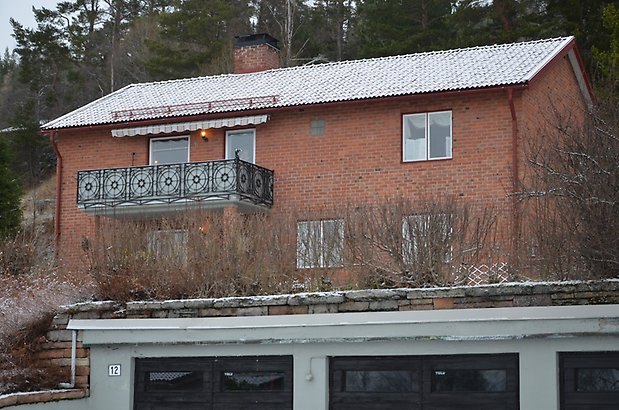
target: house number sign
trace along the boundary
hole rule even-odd
[[[108,367],[108,376],[110,377],[121,376],[121,364],[110,364]]]

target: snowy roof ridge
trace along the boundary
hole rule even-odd
[[[298,106],[333,102],[493,87],[508,85],[525,84],[554,58],[573,42],[574,37],[558,37],[549,39],[444,50],[274,69],[246,74],[227,74],[132,84],[105,96],[43,125],[43,129],[57,129],[216,113]],[[258,97],[277,96],[271,100],[253,101]],[[234,104],[209,104],[218,101],[238,101]],[[119,118],[118,112],[125,114]]]

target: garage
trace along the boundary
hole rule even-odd
[[[498,354],[494,355],[401,356],[351,357],[331,357],[330,362],[330,410],[420,409],[425,410],[470,409],[491,408],[498,410],[515,410],[519,408],[518,365],[518,354]]]
[[[292,356],[252,356],[250,357],[217,357],[147,358],[135,360],[135,377],[134,410],[170,410],[182,408],[188,410],[200,409],[229,410],[251,409],[256,410],[292,410]]]

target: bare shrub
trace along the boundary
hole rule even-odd
[[[537,254],[533,262],[542,274],[558,278],[615,277],[619,275],[619,191],[619,108],[616,97],[607,92],[602,94],[605,98],[588,112],[568,112],[564,110],[554,109],[547,113],[546,125],[534,131],[527,150],[527,158],[533,174],[523,185],[520,197],[524,204],[525,219],[528,223],[529,249],[534,248]]]
[[[226,215],[220,211],[197,211],[155,221],[122,221],[106,220],[101,223],[99,236],[88,252],[92,274],[98,285],[98,297],[122,300],[133,300],[143,298],[215,297],[284,293],[301,290],[317,290],[321,288],[319,274],[314,272],[301,276],[296,270],[295,262],[296,249],[294,216],[286,214],[271,216],[259,213],[243,215],[239,214]]]
[[[35,230],[30,229],[21,231],[13,237],[8,238],[0,242],[0,276],[6,275],[19,276],[26,274],[38,274],[48,272],[54,268],[54,257],[50,234]]]
[[[416,202],[401,199],[388,201],[380,207],[365,206],[348,207],[346,212],[324,209],[302,212],[303,218],[294,213],[252,214],[228,214],[221,211],[197,211],[155,221],[138,220],[122,221],[107,219],[100,223],[96,243],[88,250],[91,272],[98,286],[97,297],[130,300],[149,298],[216,297],[285,293],[376,286],[425,286],[466,281],[468,267],[499,258],[505,259],[504,238],[499,238],[497,216],[492,207],[471,211],[470,207],[451,200]]]
[[[15,391],[24,391],[55,386],[62,381],[67,381],[66,376],[48,368],[40,368],[35,355],[43,336],[47,330],[51,316],[60,305],[73,303],[92,295],[92,283],[86,275],[71,276],[59,271],[55,263],[52,243],[53,237],[47,224],[37,224],[37,226],[25,226],[15,237],[6,239],[0,242],[0,327],[0,394]]]
[[[504,255],[497,229],[497,215],[491,207],[472,212],[471,207],[448,198],[425,201],[413,201],[400,198],[387,201],[379,206],[349,208],[346,220],[346,245],[356,270],[372,284],[379,286],[425,286],[458,283],[466,280],[466,275],[459,275],[458,272],[467,272],[466,268]]]

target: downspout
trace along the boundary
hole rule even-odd
[[[512,126],[512,192],[513,222],[512,247],[513,257],[517,256],[519,252],[520,219],[518,212],[518,200],[516,194],[519,188],[519,166],[518,143],[518,135],[519,133],[517,117],[513,95],[513,88],[507,88],[508,97],[508,101],[510,109]]]
[[[76,380],[76,350],[77,334],[77,330],[72,330],[71,358],[71,378],[69,383],[60,383],[58,387],[65,389],[71,389],[75,388]]]
[[[56,256],[58,255],[60,235],[61,200],[61,191],[62,171],[63,167],[62,161],[62,157],[58,148],[57,144],[56,139],[58,133],[55,129],[49,133],[50,138],[50,142],[55,153],[57,159],[56,170],[56,200],[55,209],[54,232],[54,240],[55,252]]]

